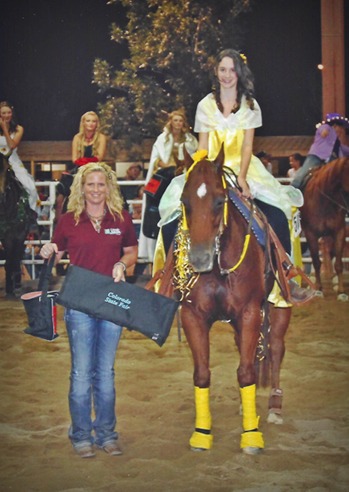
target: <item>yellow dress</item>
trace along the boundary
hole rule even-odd
[[[224,143],[225,159],[225,166],[229,167],[238,175],[240,171],[241,151],[244,138],[244,130],[261,127],[262,123],[261,111],[258,103],[254,99],[254,110],[250,109],[245,97],[243,96],[239,110],[226,117],[219,111],[214,95],[211,93],[199,102],[196,113],[194,131],[199,133],[204,132],[209,133],[208,159],[215,159]],[[292,207],[301,207],[303,203],[303,194],[292,186],[283,185],[268,172],[263,164],[256,156],[252,155],[247,174],[247,180],[253,197],[281,209],[290,221],[292,217]]]

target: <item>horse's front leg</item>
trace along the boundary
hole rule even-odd
[[[192,309],[183,305],[181,312],[183,328],[190,348],[192,353],[194,365],[194,373],[193,377],[194,383],[195,413],[195,429],[189,441],[192,450],[197,451],[201,451],[211,449],[213,440],[211,431],[212,427],[212,421],[210,409],[210,378],[209,355],[210,348],[209,345],[209,326],[203,316],[199,316],[197,313],[193,313]]]
[[[319,246],[318,237],[310,232],[306,234],[307,241],[314,268],[316,281],[315,280],[316,289],[322,292],[323,288],[321,280],[321,263],[319,253]]]
[[[345,245],[345,239],[346,233],[345,228],[339,230],[335,239],[335,246],[334,244],[335,252],[335,259],[334,268],[336,272],[338,279],[338,287],[337,300],[348,301],[348,297],[344,292],[343,269],[343,261],[342,257]]]
[[[285,343],[284,338],[290,322],[292,310],[291,308],[279,308],[271,307],[270,312],[271,331],[270,334],[270,348],[269,346],[271,365],[271,391],[269,399],[267,421],[270,423],[281,424],[283,423],[282,412],[282,402],[283,392],[280,386],[280,375],[281,365],[285,352]]]
[[[240,354],[240,362],[237,373],[240,390],[242,408],[243,428],[240,445],[241,449],[247,454],[258,454],[264,447],[264,443],[262,434],[258,429],[259,419],[256,408],[256,374],[254,364],[261,323],[261,311],[258,305],[254,305],[246,308],[237,322],[238,339]]]

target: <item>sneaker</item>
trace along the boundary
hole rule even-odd
[[[290,291],[291,297],[294,301],[295,303],[299,303],[299,304],[307,302],[313,298],[316,294],[316,290],[309,288],[306,289],[299,286],[297,282],[291,279],[289,282]]]
[[[91,444],[86,444],[86,445],[74,447],[75,452],[82,458],[90,458],[95,457],[96,453],[95,453]]]
[[[112,456],[119,456],[123,454],[116,441],[111,441],[100,447],[102,449],[108,454]]]

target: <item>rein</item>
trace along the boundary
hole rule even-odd
[[[219,234],[216,238],[216,248],[217,260],[221,275],[226,275],[233,272],[241,265],[244,260],[249,246],[251,235],[252,213],[250,214],[247,231],[244,242],[243,248],[239,259],[235,265],[227,269],[223,268],[221,264],[221,259],[220,238],[224,231],[227,225],[228,213],[228,200],[227,183],[226,178],[224,173],[222,176],[222,182],[226,197],[225,200],[225,204],[223,214],[223,222],[224,228]]]
[[[342,198],[345,205],[346,206],[344,206],[339,203],[326,193],[319,189],[319,193],[322,195],[337,206],[339,208],[343,210],[348,213],[349,211],[349,205],[348,205],[342,192],[341,193]]]

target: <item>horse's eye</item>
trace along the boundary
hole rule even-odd
[[[184,196],[183,197],[182,195],[181,200],[185,208],[188,209],[190,208],[190,204],[189,199]]]
[[[217,197],[214,202],[214,207],[216,211],[218,211],[223,208],[225,201],[225,197],[221,196],[222,197]]]

